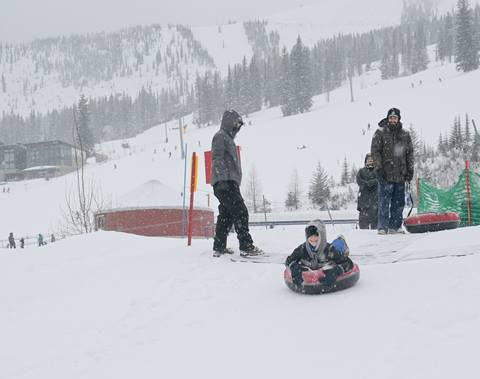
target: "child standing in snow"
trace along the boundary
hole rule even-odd
[[[301,285],[303,281],[302,272],[309,270],[316,270],[322,268],[325,274],[320,281],[320,284],[331,285],[336,281],[337,277],[352,269],[354,265],[349,256],[349,249],[343,236],[340,236],[330,243],[327,244],[325,224],[320,220],[313,220],[306,226],[305,233],[306,241],[296,248],[286,260],[285,265],[289,267],[292,275],[292,279],[295,284]]]

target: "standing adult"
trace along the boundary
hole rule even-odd
[[[44,245],[45,244],[44,242],[44,238],[42,234],[40,233],[39,233],[37,238],[38,246],[40,247]]]
[[[356,178],[357,183],[359,187],[359,192],[357,205],[357,209],[359,212],[359,225],[360,229],[377,229],[378,202],[378,198],[377,194],[378,190],[378,184],[377,175],[374,168],[374,161],[372,156],[370,153],[365,156],[365,166],[358,171]]]
[[[10,248],[16,249],[16,244],[15,239],[13,235],[13,232],[10,232],[8,237],[9,247]]]
[[[409,182],[413,179],[414,169],[414,152],[411,137],[409,132],[403,129],[401,121],[400,109],[392,108],[387,112],[387,117],[379,122],[379,127],[372,138],[371,150],[378,179],[378,234],[391,234],[404,233],[402,228],[403,212],[405,204],[405,182]]]
[[[219,212],[217,220],[213,248],[214,252],[214,256],[218,257],[226,253],[233,254],[232,250],[226,247],[228,234],[233,225],[236,231],[242,256],[259,255],[263,253],[258,247],[254,246],[252,238],[249,231],[249,218],[248,211],[240,192],[242,173],[240,160],[234,140],[244,123],[240,115],[234,110],[229,110],[224,112],[221,123],[220,130],[213,136],[212,145],[211,182],[214,190],[214,194],[220,203],[218,207]]]

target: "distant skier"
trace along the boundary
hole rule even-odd
[[[50,242],[53,243],[57,240],[56,239],[53,233],[51,235]]]
[[[25,245],[25,241],[24,237],[21,237],[19,241],[20,243],[20,248],[23,249]]]
[[[372,140],[371,151],[379,183],[378,198],[378,234],[390,234],[405,233],[402,229],[403,211],[405,204],[405,182],[409,182],[413,179],[414,169],[414,154],[412,141],[409,132],[402,128],[400,110],[396,108],[391,108],[387,114],[387,118],[381,120],[379,123],[380,128],[376,131]]]
[[[359,193],[357,203],[357,209],[359,212],[359,225],[360,229],[377,229],[378,198],[377,196],[378,184],[377,175],[374,168],[374,162],[371,154],[370,153],[365,156],[365,166],[358,171],[356,178],[357,183],[359,187]]]
[[[16,249],[16,244],[15,239],[12,232],[10,232],[8,237],[9,247],[10,248]]]
[[[314,220],[309,223],[305,229],[305,237],[306,241],[299,246],[286,258],[285,265],[289,267],[292,275],[292,281],[296,284],[300,286],[303,282],[302,272],[309,270],[316,270],[322,268],[326,276],[321,279],[321,284],[330,285],[336,281],[337,277],[353,268],[353,263],[349,257],[349,250],[345,240],[342,236],[337,237],[331,244],[327,243],[325,224],[320,220]]]
[[[43,235],[40,233],[39,233],[37,238],[38,246],[40,247],[44,245],[45,244],[44,241]]]
[[[220,129],[213,138],[212,145],[211,182],[214,190],[214,194],[220,203],[218,207],[219,211],[216,227],[213,248],[214,252],[214,256],[218,257],[226,253],[233,254],[232,250],[226,247],[228,233],[233,224],[239,241],[241,255],[246,256],[259,255],[263,253],[262,250],[255,246],[249,231],[249,218],[248,211],[240,192],[240,187],[242,176],[241,164],[234,139],[244,123],[240,115],[234,110],[229,110],[224,112],[221,123]]]

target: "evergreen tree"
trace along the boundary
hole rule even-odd
[[[450,62],[454,53],[454,38],[455,34],[453,18],[449,12],[443,19],[441,24],[438,38],[437,49],[437,59],[442,61],[447,60]]]
[[[280,99],[283,116],[288,116],[294,113],[294,102],[293,83],[290,66],[290,57],[288,52],[285,46],[282,51],[281,68],[281,94]]]
[[[313,175],[309,189],[308,196],[312,203],[317,206],[322,210],[328,209],[328,202],[330,198],[329,178],[327,174],[319,162],[317,166],[316,170]]]
[[[308,48],[304,46],[299,35],[296,45],[292,49],[289,57],[285,49],[282,58],[282,71],[284,80],[282,94],[282,111],[285,116],[307,112],[311,107],[313,103],[312,99],[313,93],[311,70],[310,53]]]
[[[78,129],[78,141],[76,141],[79,146],[82,146],[89,156],[92,154],[94,149],[94,143],[93,136],[92,132],[90,128],[90,116],[89,111],[88,102],[84,95],[81,95],[80,99],[78,103],[77,108],[76,121]]]
[[[290,184],[288,193],[287,194],[287,198],[285,202],[286,207],[292,209],[298,210],[301,204],[300,198],[301,196],[301,189],[299,179],[298,171],[295,169],[292,175],[292,179]]]
[[[455,44],[455,61],[457,65],[457,69],[465,72],[477,69],[479,66],[479,59],[478,54],[479,50],[478,41],[478,34],[474,27],[474,18],[468,0],[458,0],[455,18],[456,33]]]
[[[465,117],[465,121],[464,138],[465,144],[470,145],[471,141],[472,143],[472,138],[470,128],[470,120],[468,115],[467,113]]]
[[[249,93],[247,105],[247,113],[252,113],[261,110],[262,104],[263,95],[262,82],[262,76],[261,76],[256,57],[254,56],[251,60],[249,67],[248,74],[248,86],[247,90]]]
[[[294,91],[294,99],[295,103],[294,108],[294,113],[303,113],[308,111],[311,107],[313,103],[312,99],[313,95],[311,72],[310,52],[308,48],[303,45],[300,36],[298,36],[296,45],[292,49],[290,57],[291,69],[291,73],[293,81]]]
[[[350,179],[348,162],[346,157],[344,157],[344,160],[342,168],[341,180],[340,182],[342,186],[344,186],[349,183],[349,179]]]
[[[419,136],[417,130],[410,126],[409,131],[411,137],[412,143],[414,150],[414,156],[416,157],[420,157],[421,155],[421,149],[423,144]]]
[[[295,196],[293,192],[289,191],[287,194],[287,198],[285,201],[285,207],[288,209],[286,210],[298,209],[297,206],[297,204]]]
[[[412,59],[410,71],[414,73],[425,70],[427,68],[428,60],[427,45],[426,36],[423,23],[421,22],[417,22],[416,29],[414,33],[413,48],[412,55]]]

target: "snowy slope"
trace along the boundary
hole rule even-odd
[[[337,34],[361,33],[384,27],[393,26],[400,24],[403,5],[403,0],[323,0],[314,2],[300,3],[297,7],[262,18],[266,23],[267,32],[278,32],[280,37],[280,47],[286,46],[291,49],[300,34],[305,45],[312,46],[322,39],[329,38]],[[252,48],[248,45],[242,21],[234,24],[217,26],[199,27],[192,27],[195,36],[209,52],[214,59],[218,67],[223,73],[227,72],[228,64],[232,65],[241,61],[245,55],[249,59],[252,54]],[[439,16],[453,10],[457,0],[436,0],[430,1]],[[474,0],[469,3],[474,5],[480,1]]]
[[[246,180],[254,166],[264,193],[277,211],[282,211],[288,187],[294,169],[298,170],[301,186],[305,196],[315,167],[319,161],[329,174],[339,179],[344,157],[352,164],[361,167],[378,121],[384,117],[388,107],[397,106],[402,110],[402,118],[407,128],[412,124],[429,144],[435,144],[439,134],[448,131],[455,116],[467,113],[476,120],[480,117],[475,89],[480,81],[480,70],[465,74],[456,71],[453,64],[441,66],[434,65],[428,70],[413,76],[387,81],[380,81],[378,71],[373,71],[354,81],[355,102],[351,104],[347,85],[332,92],[330,104],[321,96],[316,97],[312,111],[305,114],[283,118],[279,108],[270,109],[251,115],[236,140],[242,149],[242,163]],[[122,201],[127,194],[151,180],[158,180],[177,194],[178,201],[173,201],[171,195],[166,196],[162,205],[182,205],[184,163],[181,159],[178,125],[174,121],[167,126],[169,142],[165,145],[165,125],[157,126],[130,140],[131,149],[122,149],[122,140],[103,143],[98,149],[110,157],[110,161],[102,164],[91,164],[87,170],[87,175],[95,180],[113,206],[132,206]],[[11,230],[18,235],[58,230],[66,191],[74,184],[74,174],[48,181],[38,180],[7,184],[11,190],[7,195],[0,192],[0,206],[8,216],[0,219],[0,235],[6,237]],[[200,155],[198,191],[195,204],[206,207],[208,194],[213,198],[211,187],[205,183],[203,152],[210,149],[210,142],[219,125],[199,129],[191,125],[191,118],[185,118],[187,127],[184,139],[188,146],[188,155],[195,151]],[[296,149],[305,144],[307,149]],[[371,123],[371,131],[366,127]],[[26,218],[32,222],[25,223]]]
[[[223,75],[221,76],[226,76],[228,72],[228,66],[232,66],[241,62],[245,56],[249,61],[254,53],[248,41],[244,28],[243,23],[234,23],[232,24],[218,26],[196,27],[192,28],[194,35],[213,58],[217,67]]]
[[[308,45],[313,45],[322,38],[328,38],[340,33],[345,34],[355,32],[360,33],[387,26],[399,25],[402,8],[402,1],[398,0],[366,0],[362,1],[342,0],[323,0],[315,3],[299,7],[295,9],[277,14],[267,18],[269,30],[275,30],[279,32],[281,40],[281,44],[289,47],[294,44],[298,35],[302,36],[302,41]]]
[[[340,293],[320,296],[304,296],[292,293],[283,283],[281,264],[255,264],[233,263],[227,258],[212,259],[209,252],[211,241],[194,241],[193,247],[187,248],[182,240],[144,237],[103,232],[58,242],[40,249],[32,248],[19,252],[0,251],[0,332],[2,339],[0,346],[1,377],[12,379],[63,378],[206,378],[267,378],[320,377],[382,379],[475,377],[480,315],[477,299],[480,295],[476,265],[480,263],[478,239],[479,227],[421,236],[378,236],[372,232],[341,230],[329,230],[330,237],[341,231],[345,233],[355,260],[361,261],[356,252],[369,247],[371,253],[402,245],[419,260],[392,264],[361,264],[361,279],[355,287]],[[283,230],[253,230],[254,238],[266,248],[275,251],[280,261],[303,239],[301,227]],[[453,254],[467,248],[472,256],[426,259],[432,255],[422,250],[425,244],[438,253]],[[390,254],[391,259],[402,255],[401,251]]]
[[[227,25],[199,27],[192,28],[193,38],[212,56],[214,65],[208,65],[193,57],[191,49],[193,42],[185,39],[175,26],[149,26],[162,31],[146,33],[145,38],[150,41],[143,57],[144,41],[130,41],[122,35],[136,28],[124,29],[111,35],[119,34],[118,41],[123,60],[127,65],[123,72],[114,72],[111,80],[94,80],[88,77],[83,78],[75,85],[64,82],[63,76],[69,77],[68,70],[74,70],[68,65],[73,62],[78,64],[67,47],[61,42],[50,44],[51,40],[36,40],[29,44],[14,45],[12,51],[0,58],[0,73],[6,77],[7,93],[0,92],[0,111],[12,112],[27,116],[33,111],[41,113],[69,106],[78,100],[80,93],[92,98],[126,93],[135,97],[143,87],[159,92],[164,88],[174,88],[180,79],[185,81],[187,86],[192,85],[197,73],[201,73],[215,66],[226,76],[228,66],[241,62],[244,56],[249,60],[252,55],[252,48],[248,42],[242,21]],[[314,3],[300,6],[265,18],[267,31],[275,31],[279,33],[281,46],[291,47],[299,34],[305,44],[312,46],[321,39],[330,37],[338,33],[365,32],[379,27],[399,25],[402,9],[402,0],[323,0]],[[437,0],[438,13],[442,14],[452,9],[455,0]],[[158,69],[153,67],[157,50],[162,54],[163,59]],[[178,66],[180,75],[168,78],[167,71],[171,71],[174,63]],[[10,54],[15,56],[22,53],[22,58],[12,64]],[[115,55],[109,48],[99,45],[106,50],[99,55]],[[86,55],[90,54],[93,62],[98,58],[91,52],[85,51]],[[142,56],[140,64],[135,63],[138,56]],[[179,61],[172,61],[172,57],[182,57]],[[166,61],[166,52],[173,53]],[[66,63],[67,71],[61,66]]]
[[[177,85],[193,86],[196,74],[213,68],[215,64],[209,64],[197,55],[194,37],[189,40],[181,27],[152,25],[148,27],[126,28],[111,34],[98,33],[90,35],[58,39],[35,40],[29,44],[13,46],[8,52],[19,56],[11,62],[8,53],[0,54],[0,73],[5,77],[7,93],[0,92],[0,111],[11,112],[27,116],[33,111],[43,113],[71,105],[78,101],[80,94],[94,98],[126,94],[135,98],[142,88],[149,88],[158,93],[163,89],[173,88]],[[89,41],[98,51],[84,51],[84,58],[74,54],[70,49],[81,47],[87,50]],[[101,75],[110,69],[110,79],[99,79],[94,77],[91,71],[91,65],[99,65],[97,75]],[[75,74],[82,69],[88,73],[77,82]],[[114,56],[121,54],[121,65],[112,57],[108,60],[99,57]],[[161,55],[161,61],[156,63],[157,53]],[[83,45],[76,40],[84,41]]]

